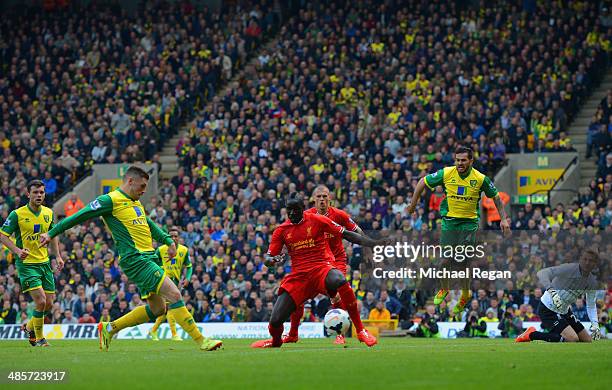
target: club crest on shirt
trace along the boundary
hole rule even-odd
[[[44,216],[44,220],[47,224],[49,221],[49,216],[47,215]]]
[[[311,234],[312,226],[308,226],[310,227],[307,227],[307,236],[311,236]]]
[[[477,180],[470,180],[470,185],[471,187],[475,187],[477,184]]]

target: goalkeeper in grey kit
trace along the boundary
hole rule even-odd
[[[601,338],[597,315],[596,300],[596,293],[601,287],[601,283],[593,272],[600,267],[599,256],[595,250],[588,249],[583,252],[578,263],[569,263],[540,270],[537,275],[539,280],[546,289],[538,308],[538,313],[541,319],[541,327],[548,332],[538,332],[534,327],[530,327],[515,339],[516,342],[528,342],[538,340],[550,342],[590,342]],[[584,295],[586,295],[586,304],[588,316],[591,323],[590,334],[572,312],[571,305]]]

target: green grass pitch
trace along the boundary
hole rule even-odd
[[[273,350],[255,350],[248,347],[252,340],[226,340],[224,349],[212,352],[199,352],[191,341],[114,340],[110,352],[100,352],[96,341],[53,341],[50,348],[32,348],[24,341],[0,342],[0,371],[4,376],[10,370],[30,370],[59,369],[68,371],[67,382],[54,387],[88,389],[96,388],[137,389],[167,388],[171,390],[195,388],[210,389],[366,389],[506,389],[587,389],[609,389],[612,382],[612,341],[602,341],[589,344],[553,344],[539,343],[517,344],[510,340],[490,339],[437,339],[433,340],[385,338],[375,347],[370,349],[358,343],[356,339],[347,339],[347,347],[332,345],[332,339],[305,340]],[[2,377],[0,387],[5,388],[7,381]],[[32,387],[21,384],[19,388]]]

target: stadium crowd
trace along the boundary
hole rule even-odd
[[[53,201],[86,173],[93,163],[111,163],[155,160],[161,147],[197,109],[201,109],[220,83],[229,80],[237,69],[243,65],[248,53],[259,46],[265,34],[269,35],[280,22],[280,8],[270,6],[264,1],[253,1],[235,5],[221,13],[195,9],[187,3],[161,5],[142,8],[134,18],[119,8],[93,3],[88,7],[48,13],[36,8],[19,7],[5,15],[0,22],[0,62],[0,140],[3,151],[1,171],[3,199],[12,209],[16,195],[10,188],[19,188],[31,177],[44,177],[49,201]]]
[[[159,192],[146,207],[152,219],[164,227],[181,226],[183,243],[190,248],[194,272],[183,298],[197,321],[267,321],[275,298],[275,289],[291,263],[270,271],[261,264],[272,227],[285,219],[281,197],[292,190],[310,193],[317,184],[329,185],[337,206],[347,210],[365,231],[386,229],[419,232],[436,230],[439,224],[440,189],[427,196],[413,217],[404,212],[418,177],[453,163],[452,152],[458,142],[474,148],[477,169],[492,175],[504,162],[506,152],[543,152],[573,149],[565,131],[580,104],[607,69],[610,32],[598,19],[596,2],[572,2],[572,8],[561,8],[555,3],[522,10],[512,2],[484,2],[478,11],[441,1],[367,2],[310,2],[281,27],[275,47],[258,52],[256,66],[245,72],[225,95],[211,97],[219,79],[230,79],[224,71],[225,57],[233,64],[245,62],[239,51],[244,17],[234,24],[225,22],[211,44],[201,43],[191,32],[206,30],[194,20],[185,21],[179,34],[169,23],[149,24],[149,18],[141,18],[140,32],[123,25],[113,43],[120,45],[125,36],[139,42],[137,54],[160,57],[176,84],[137,83],[123,105],[131,117],[145,109],[160,115],[147,123],[158,128],[156,142],[133,147],[135,140],[149,133],[142,114],[143,131],[132,117],[126,137],[111,124],[113,116],[121,115],[118,102],[134,82],[124,73],[104,79],[78,86],[68,80],[69,90],[61,98],[93,112],[78,119],[77,142],[84,143],[88,135],[107,152],[87,154],[58,143],[61,154],[78,153],[83,160],[105,155],[100,161],[137,161],[152,157],[178,122],[162,127],[168,106],[180,111],[203,106],[176,149],[182,163],[177,176],[160,182]],[[117,318],[142,302],[136,289],[121,272],[108,235],[99,221],[72,230],[60,245],[70,261],[57,278],[58,300],[47,321],[56,323],[87,322]],[[528,205],[512,219],[513,229],[534,231],[539,238],[563,236],[565,231],[592,234],[612,229],[611,177],[600,175],[573,205],[540,208]],[[17,102],[12,71],[0,81],[4,129],[3,220],[19,198],[10,179],[20,175],[30,178],[36,160],[14,145],[16,135],[39,131],[33,121],[44,113],[18,118],[9,112],[39,113],[31,98]],[[347,247],[352,269],[349,278],[359,298],[363,318],[379,319],[395,316],[406,324],[426,308],[429,296],[402,281],[383,286],[371,284],[360,270],[361,249]],[[461,319],[468,319],[473,310],[481,317],[491,312],[501,321],[508,312],[525,321],[531,318],[541,290],[522,288],[523,279],[508,285],[476,289],[471,307]],[[33,308],[20,293],[10,253],[5,253],[0,263],[0,293],[4,301],[4,322],[22,322]],[[499,249],[500,259],[509,254],[534,267],[565,260],[563,252],[551,244]],[[53,134],[63,132],[64,122],[51,119],[38,138],[48,140],[44,153],[35,136],[26,137],[34,152],[53,156]],[[119,69],[140,75],[149,62],[127,57],[126,62],[112,58],[115,51],[98,49],[98,56],[111,55],[105,62],[120,61]],[[320,321],[330,304],[329,299],[320,295],[310,303],[304,318]],[[203,46],[177,45],[178,53],[168,54],[161,36],[186,38]],[[100,26],[84,36],[111,35],[106,21],[116,28],[111,15],[100,15]],[[448,302],[429,315],[446,321],[455,300],[452,293]],[[87,57],[97,57],[92,44],[79,51],[85,58],[75,77],[89,67]],[[37,52],[25,37],[18,56]],[[40,24],[27,22],[20,37],[37,32]],[[57,60],[56,85],[62,85],[64,60]],[[54,28],[77,30],[83,18]],[[96,91],[101,101],[79,99],[79,95]],[[50,116],[60,118],[57,101],[51,99]],[[37,44],[54,46],[59,37],[52,37]],[[266,19],[249,14],[250,20],[263,25]],[[609,293],[605,298],[604,312],[612,307]],[[159,13],[150,16],[163,20],[173,14]],[[119,151],[132,147],[132,153],[111,153],[108,149]],[[198,62],[187,71],[179,64]],[[24,60],[15,60],[16,75]],[[66,122],[67,134],[76,127]],[[36,74],[36,57],[30,73]],[[166,91],[169,105],[163,106]]]

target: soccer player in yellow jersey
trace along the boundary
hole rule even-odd
[[[29,335],[29,341],[32,346],[49,346],[43,335],[44,314],[52,308],[55,297],[55,282],[47,248],[39,244],[40,235],[45,233],[53,227],[54,214],[52,210],[42,205],[45,198],[45,186],[41,180],[32,180],[27,185],[28,204],[12,211],[0,229],[0,241],[16,255],[15,263],[23,293],[29,293],[35,304],[35,310],[31,319],[21,327]],[[52,244],[56,259],[58,271],[63,268],[64,262],[59,252],[58,239],[53,239]],[[14,234],[15,238],[14,243],[9,237]]]
[[[40,235],[41,244],[45,245],[53,238],[74,226],[95,217],[101,217],[111,233],[120,257],[120,267],[129,279],[135,282],[143,299],[147,300],[147,305],[139,306],[125,315],[111,322],[99,322],[98,327],[100,349],[108,351],[112,337],[122,329],[154,320],[166,312],[166,301],[169,302],[168,313],[172,314],[181,327],[192,337],[201,350],[209,351],[217,349],[222,345],[222,341],[205,338],[198,329],[191,315],[186,309],[179,290],[157,263],[155,252],[151,240],[168,245],[168,256],[173,259],[177,250],[174,241],[146,215],[144,208],[139,200],[146,192],[149,176],[142,168],[131,166],[127,170],[118,189],[97,198],[75,214],[59,222],[47,233]]]
[[[504,235],[510,232],[509,221],[505,211],[503,203],[492,181],[485,175],[473,168],[473,152],[469,147],[459,146],[455,152],[455,166],[446,167],[419,180],[407,211],[410,215],[415,212],[416,206],[425,186],[433,190],[436,186],[442,186],[446,196],[440,206],[440,213],[442,218],[440,244],[442,246],[476,245],[476,235],[479,225],[479,205],[481,193],[484,192],[487,197],[492,198],[501,218],[500,227]],[[460,299],[453,311],[456,316],[462,312],[470,297],[470,279],[464,279]],[[448,279],[447,278],[433,300],[437,306],[445,299],[449,292]]]
[[[169,232],[170,236],[174,242],[177,248],[176,255],[171,258],[168,253],[169,245],[162,245],[156,250],[156,254],[162,267],[168,276],[179,288],[188,286],[193,271],[191,262],[189,256],[189,252],[187,247],[179,243],[180,231],[178,227],[173,227]],[[149,333],[154,342],[159,340],[158,333],[159,326],[167,319],[172,335],[172,340],[177,341],[184,341],[176,332],[176,321],[171,313],[159,316]],[[183,271],[185,271],[185,276],[183,279]]]

